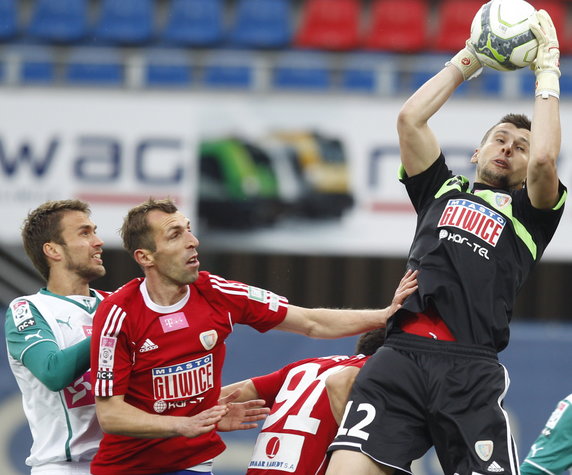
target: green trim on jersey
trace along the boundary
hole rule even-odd
[[[65,449],[66,461],[71,463],[72,459],[70,444],[73,434],[73,430],[70,422],[69,415],[69,411],[65,402],[62,392],[59,392],[59,396],[62,406],[65,417],[68,434],[64,445]]]
[[[551,209],[555,211],[560,209],[564,204],[566,200],[567,196],[567,190],[565,190],[559,202]]]
[[[558,475],[572,467],[572,394],[558,403],[545,425],[541,433],[532,445],[530,451],[520,467],[521,474],[526,475],[547,474]]]
[[[51,292],[45,288],[43,288],[37,293],[44,295],[48,295],[55,298],[63,300],[77,306],[89,314],[94,313],[97,307],[101,300],[99,298],[91,288],[90,290],[90,301],[92,298],[96,298],[94,305],[89,304],[87,300],[83,305],[75,299],[70,298],[66,296],[55,294]]]
[[[468,178],[461,175],[458,175],[451,178],[444,183],[434,196],[436,199],[440,197],[446,193],[453,190],[461,192],[468,192],[469,182]]]

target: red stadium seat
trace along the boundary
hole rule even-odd
[[[455,52],[460,50],[465,44],[470,35],[470,29],[472,21],[475,15],[484,2],[480,0],[443,0],[437,8],[438,20],[438,26],[432,47],[433,51],[444,52]]]
[[[359,46],[360,5],[358,0],[309,0],[302,5],[301,18],[301,23],[294,42],[296,47],[340,51],[355,49]]]
[[[371,7],[371,18],[361,44],[365,49],[401,52],[416,52],[426,48],[429,7],[427,0],[375,0]]]

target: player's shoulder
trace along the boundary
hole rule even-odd
[[[90,290],[91,290],[96,297],[102,300],[103,299],[109,296],[114,292],[110,291],[105,291],[91,288]]]
[[[131,301],[135,295],[139,294],[140,291],[139,288],[144,279],[139,277],[132,280],[128,282],[113,292],[108,292],[105,299],[105,303],[121,305]]]
[[[14,299],[9,303],[8,307],[8,311],[14,313],[30,307],[30,305],[35,306],[34,304],[43,298],[46,300],[47,296],[39,292],[37,293],[28,295],[20,296]]]
[[[212,274],[207,271],[200,271],[197,280],[191,285],[203,292],[211,292],[230,294],[239,294],[242,292],[247,292],[248,286],[245,284],[235,281],[228,280],[218,275]]]

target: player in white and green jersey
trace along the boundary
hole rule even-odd
[[[12,301],[7,311],[5,325],[9,363],[21,391],[24,410],[29,423],[33,439],[30,455],[26,460],[32,474],[53,475],[78,475],[89,474],[89,463],[97,449],[102,434],[97,421],[91,384],[89,350],[93,315],[98,305],[108,293],[94,290],[88,286],[91,281],[106,274],[101,258],[103,241],[96,235],[96,227],[89,217],[90,211],[87,204],[77,199],[47,202],[31,212],[25,220],[22,232],[24,247],[34,265],[46,280],[48,284],[36,294],[20,297]]]
[[[546,423],[541,433],[531,447],[530,451],[520,468],[522,475],[539,475],[543,474],[554,475],[558,475],[572,467],[572,393],[559,402]]]

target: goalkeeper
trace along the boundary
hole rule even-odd
[[[338,434],[330,448],[332,455],[327,475],[411,473],[411,463],[434,445],[444,474],[519,474],[519,464],[503,401],[510,380],[497,355],[509,342],[509,326],[515,297],[552,238],[562,215],[566,192],[558,177],[556,164],[561,142],[559,102],[559,52],[556,32],[548,14],[542,10],[536,13],[531,27],[540,47],[533,67],[536,84],[532,122],[524,115],[509,113],[487,131],[470,160],[476,167],[474,180],[450,172],[438,142],[428,123],[463,82],[476,76],[483,68],[469,43],[404,103],[398,118],[401,161],[400,177],[419,217],[407,264],[408,269],[418,270],[418,288],[389,321],[385,346],[372,356],[360,372],[353,387]],[[467,113],[466,122],[470,125],[471,115]]]

